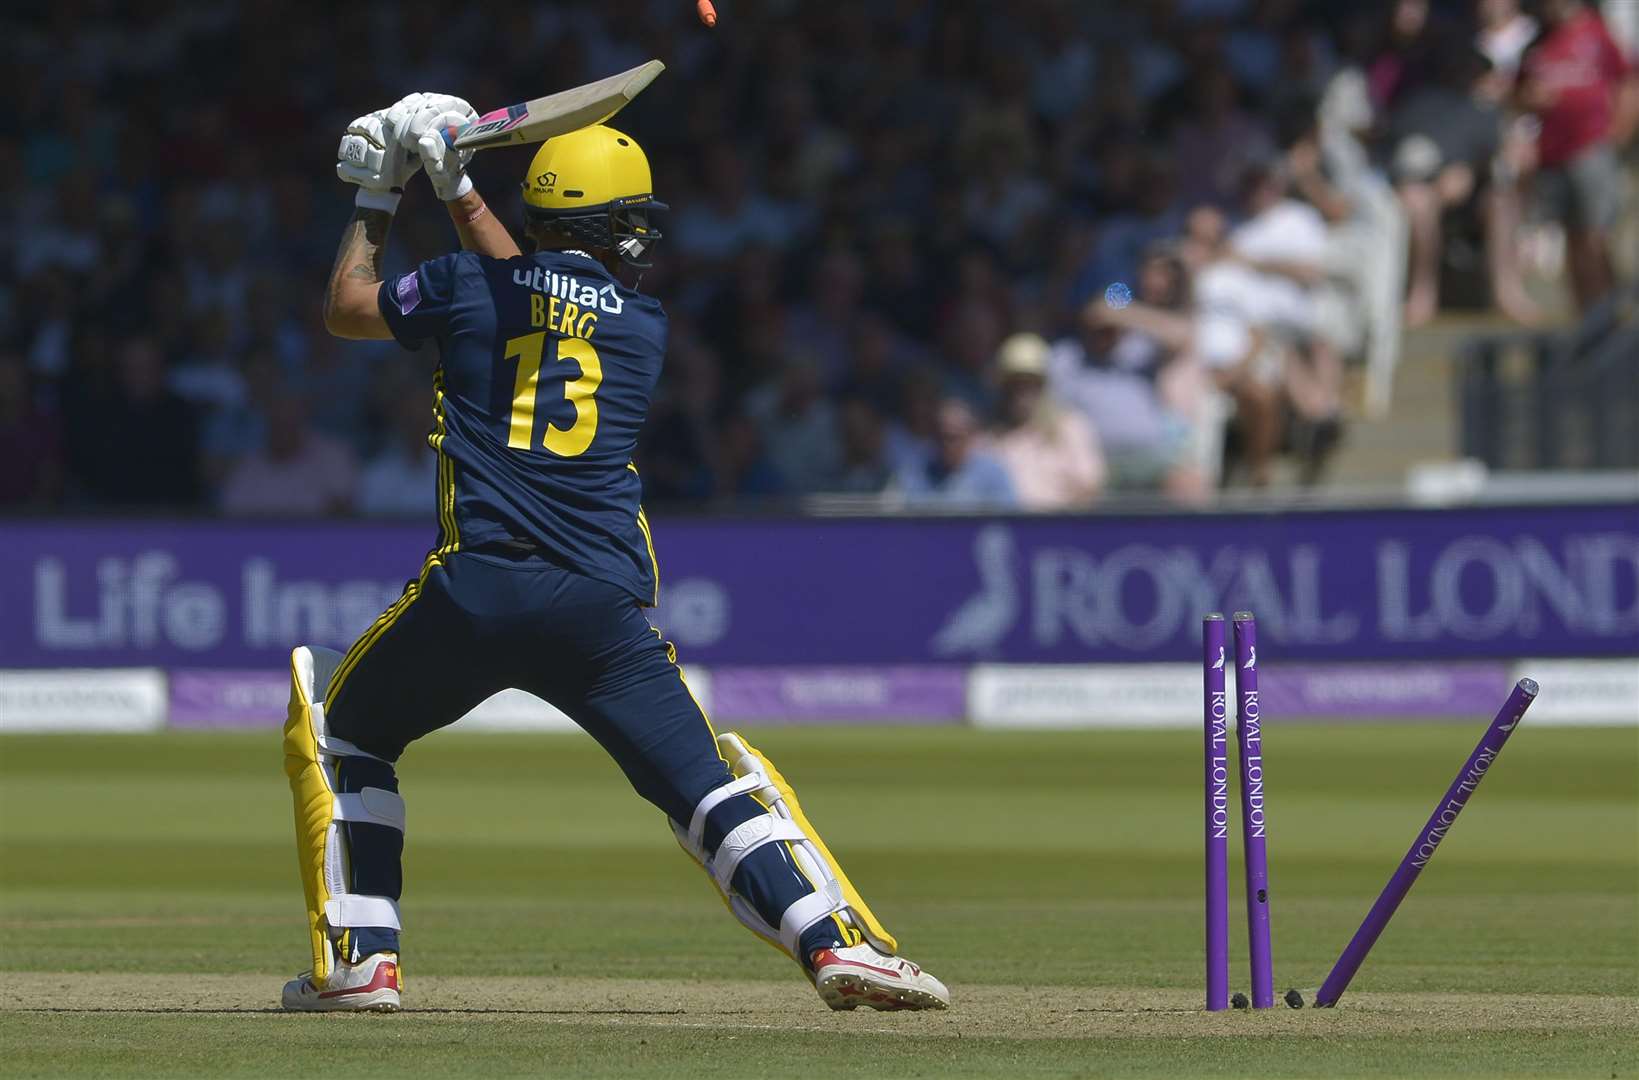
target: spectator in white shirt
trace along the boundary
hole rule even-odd
[[[1484,80],[1487,98],[1498,101],[1506,99],[1512,92],[1524,53],[1538,35],[1540,27],[1537,21],[1523,11],[1520,0],[1475,0],[1475,17],[1478,24],[1475,40],[1476,47],[1491,65],[1491,72]]]
[[[1190,276],[1193,303],[1189,310],[1174,310],[1159,302],[1101,303],[1090,304],[1085,317],[1093,328],[1145,336],[1167,351],[1188,355],[1211,382],[1234,402],[1235,420],[1251,484],[1261,487],[1270,481],[1273,460],[1282,435],[1280,386],[1283,371],[1279,352],[1270,348],[1265,331],[1267,294],[1259,274],[1228,251],[1227,226],[1222,214],[1210,207],[1199,207],[1187,217],[1185,236],[1178,247],[1179,260]],[[1105,389],[1085,396],[1113,419],[1129,426],[1145,414],[1163,415],[1160,397],[1153,392],[1143,398],[1127,390],[1124,401],[1110,392],[1121,388],[1106,376],[1099,378]],[[1169,488],[1186,497],[1200,488],[1186,484],[1188,428],[1202,429],[1203,420],[1198,415],[1185,422],[1185,465],[1173,463]],[[1098,426],[1115,467],[1117,434],[1106,423]],[[1086,368],[1076,379],[1089,383],[1096,369]]]
[[[1299,419],[1314,425],[1335,424],[1342,410],[1343,366],[1339,349],[1322,317],[1322,290],[1328,286],[1327,257],[1328,232],[1325,219],[1315,207],[1288,196],[1288,179],[1279,166],[1264,164],[1249,169],[1244,179],[1244,206],[1249,218],[1229,235],[1230,255],[1254,273],[1253,286],[1258,292],[1263,326],[1287,345],[1291,357],[1284,367],[1286,394]]]

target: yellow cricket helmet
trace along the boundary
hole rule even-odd
[[[532,223],[549,225],[588,247],[613,249],[627,264],[640,268],[649,266],[641,257],[662,236],[652,223],[650,213],[668,209],[653,196],[651,172],[645,153],[632,137],[599,123],[545,141],[534,155],[522,187],[525,216]]]

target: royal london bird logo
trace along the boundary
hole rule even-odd
[[[1017,623],[1023,604],[1016,578],[1016,546],[1011,532],[1006,526],[992,525],[979,530],[973,541],[973,553],[981,588],[951,614],[929,644],[936,655],[982,654],[996,648]]]

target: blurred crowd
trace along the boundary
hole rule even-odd
[[[415,89],[457,93],[485,110],[662,57],[669,72],[616,122],[646,144],[669,216],[658,263],[642,284],[665,301],[674,335],[639,461],[650,503],[701,504],[844,494],[912,507],[1079,509],[1114,491],[1198,501],[1225,483],[1265,484],[1282,456],[1317,481],[1354,405],[1347,373],[1358,370],[1365,409],[1385,407],[1404,325],[1433,318],[1456,257],[1469,251],[1494,307],[1526,323],[1543,317],[1522,281],[1522,226],[1555,224],[1577,302],[1592,306],[1611,285],[1610,247],[1639,100],[1630,61],[1637,4],[1502,0],[1020,0],[1013,2],[722,0],[717,31],[702,30],[685,0],[620,0],[456,9],[421,0],[292,7],[272,0],[63,0],[8,14],[4,47],[21,107],[0,136],[0,175],[11,214],[0,237],[0,505],[204,509],[230,514],[422,514],[432,506],[428,357],[324,335],[319,297],[351,199],[333,173],[335,143],[350,118]],[[419,179],[402,205],[390,246],[390,271],[451,248],[450,224]],[[489,151],[472,168],[495,211],[516,226],[515,188],[528,151]]]

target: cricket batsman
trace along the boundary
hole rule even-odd
[[[435,346],[429,443],[437,454],[437,540],[416,577],[345,655],[311,645],[293,649],[291,701],[283,739],[312,951],[312,970],[285,984],[286,1009],[395,1011],[401,1006],[401,858],[407,817],[393,766],[411,742],[452,722],[499,690],[519,687],[557,706],[604,746],[639,794],[664,812],[679,844],[705,869],[736,919],[794,959],[831,1009],[943,1009],[950,1000],[944,984],[897,954],[897,944],[860,898],[772,761],[734,732],[716,734],[685,683],[673,648],[642,611],[657,601],[658,569],[633,455],[667,348],[667,318],[659,303],[634,287],[660,235],[648,161],[634,139],[601,123],[548,140],[535,154],[521,187],[532,254],[523,254],[464,174],[467,156],[448,147],[441,132],[476,118],[466,101],[446,95],[416,94],[354,121],[340,143],[337,173],[358,190],[325,295],[325,326],[342,339],[393,339],[409,350]],[[383,249],[404,185],[423,168],[450,214],[463,248],[389,281],[381,275]]]

